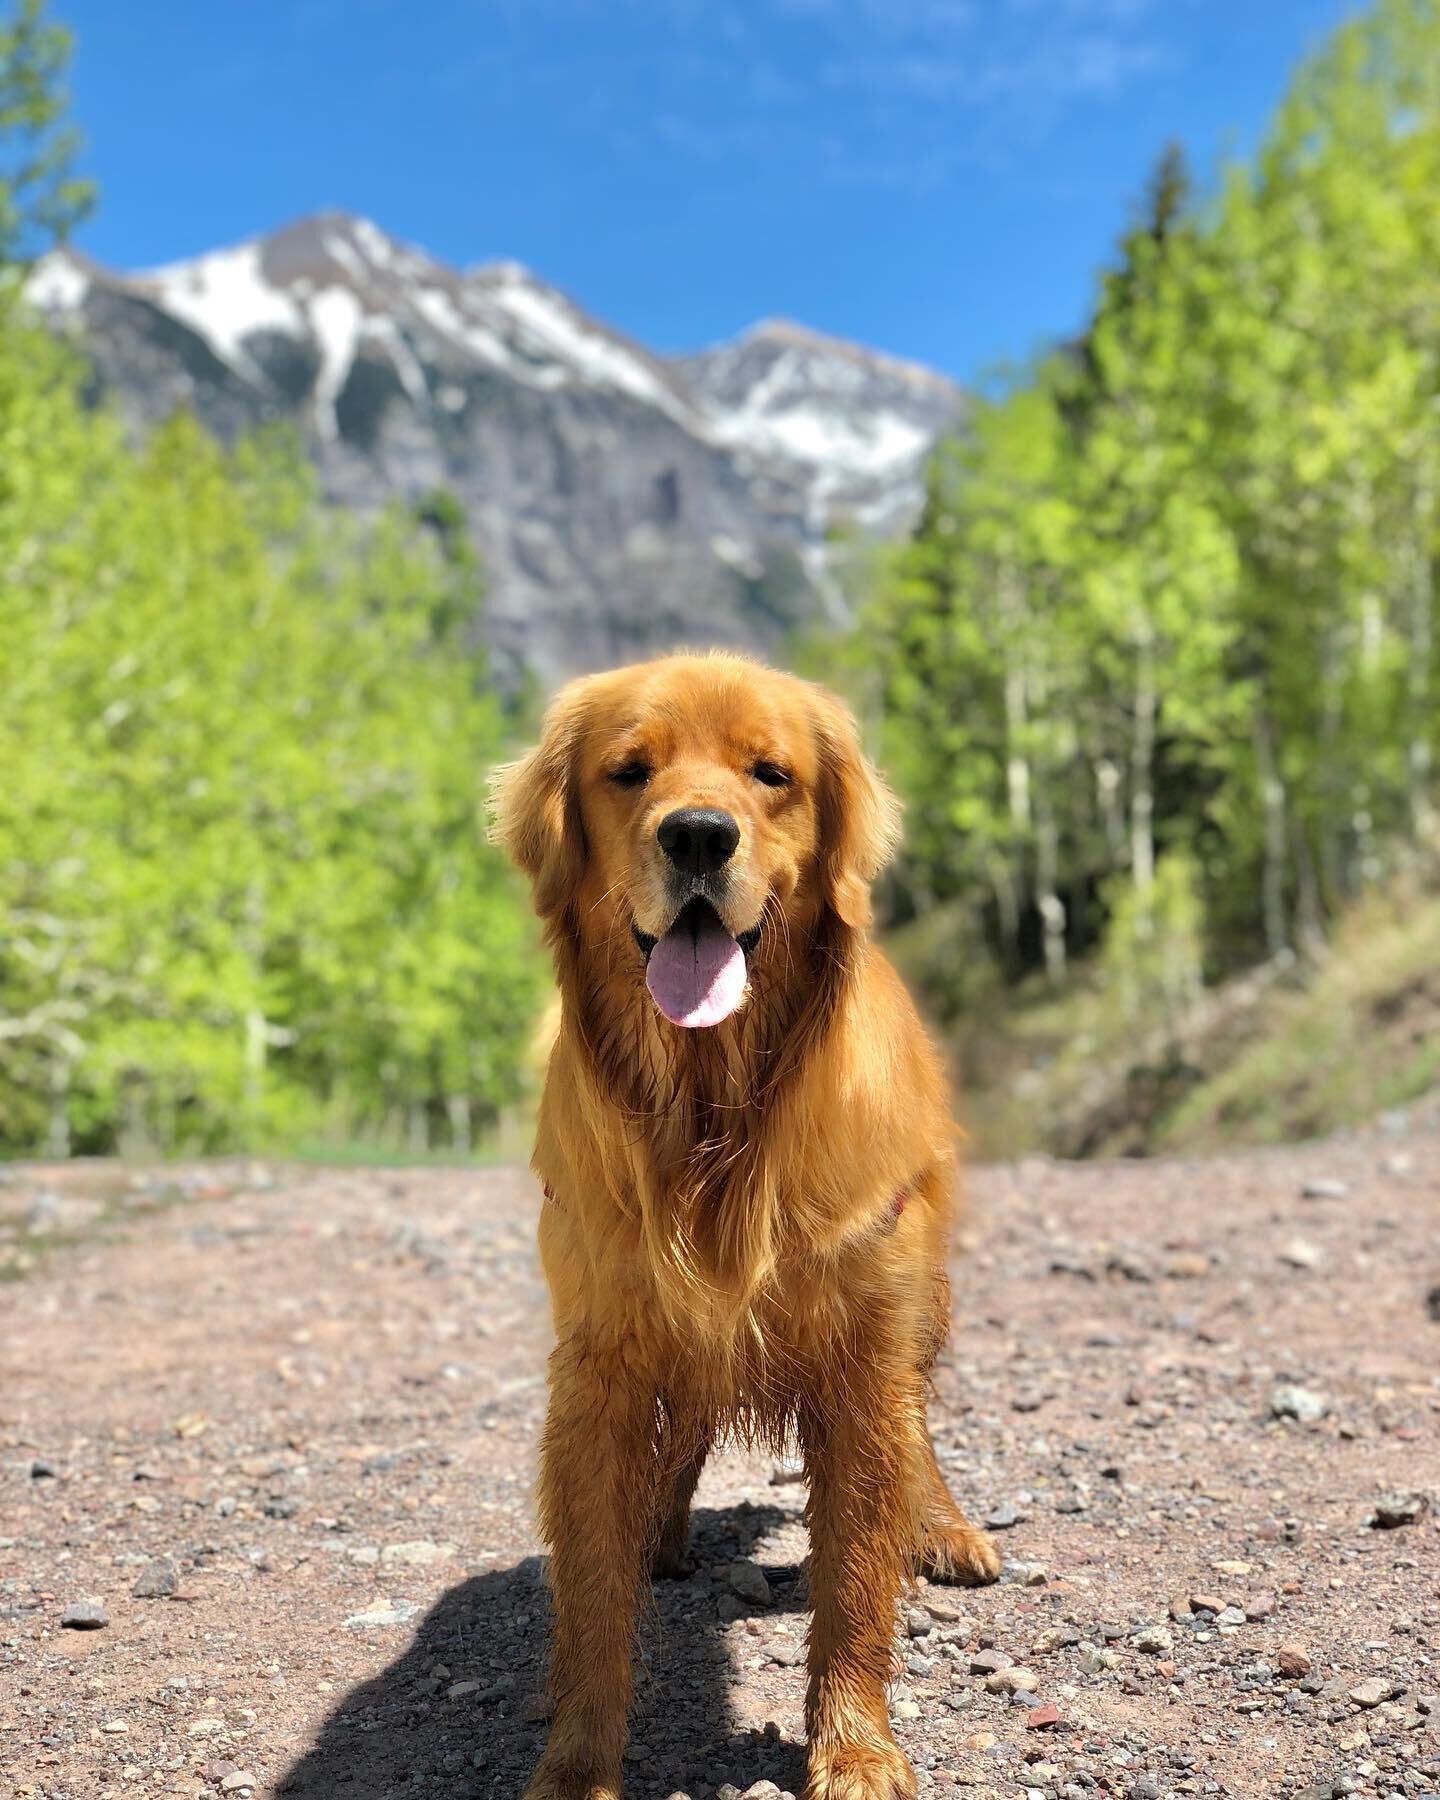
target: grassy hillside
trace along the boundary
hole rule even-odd
[[[1146,1026],[1127,1016],[1093,970],[1056,994],[1036,984],[990,1007],[977,1005],[952,1034],[952,1058],[961,1089],[961,1111],[974,1154],[986,1158],[1043,1150],[1066,1156],[1133,1155],[1310,1138],[1365,1124],[1440,1087],[1440,898],[1401,887],[1358,905],[1342,922],[1322,961],[1267,967],[1210,991],[1178,1024]],[[893,947],[903,967],[910,951],[903,937]]]

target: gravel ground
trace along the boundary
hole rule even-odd
[[[0,1796],[76,1800],[105,1795],[302,1795],[370,1800],[518,1796],[540,1741],[545,1599],[530,1502],[547,1324],[532,1245],[537,1195],[521,1171],[331,1171],[215,1165],[136,1173],[107,1165],[10,1168],[0,1180]],[[1440,1139],[1415,1134],[1204,1162],[1068,1166],[1039,1161],[973,1173],[974,1218],[956,1267],[956,1335],[931,1418],[957,1496],[1001,1533],[1007,1579],[991,1590],[917,1589],[899,1613],[893,1715],[925,1794],[1331,1796],[1440,1794],[1440,1291]],[[730,1455],[707,1470],[697,1504],[698,1574],[654,1593],[628,1775],[632,1800],[795,1793],[802,1782],[804,1488],[772,1464]]]

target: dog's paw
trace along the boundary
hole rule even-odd
[[[918,1785],[912,1768],[894,1742],[877,1742],[812,1746],[803,1800],[915,1800]]]
[[[622,1800],[621,1782],[618,1776],[612,1778],[599,1773],[592,1767],[561,1759],[552,1760],[547,1755],[539,1764],[525,1792],[524,1800]]]
[[[962,1527],[947,1526],[941,1529],[928,1531],[916,1561],[916,1572],[937,1583],[970,1586],[987,1585],[997,1580],[1001,1572],[1002,1558],[989,1536],[977,1527],[967,1525]]]

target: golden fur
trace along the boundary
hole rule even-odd
[[[862,753],[849,712],[824,690],[732,655],[679,656],[573,682],[549,709],[538,748],[496,775],[497,836],[530,878],[555,962],[562,1005],[540,1116],[535,1165],[547,1192],[539,1233],[556,1329],[540,1484],[541,1525],[552,1551],[554,1724],[528,1800],[618,1800],[634,1629],[644,1577],[683,1567],[691,1496],[708,1448],[723,1436],[800,1445],[810,1486],[809,1800],[886,1800],[914,1794],[914,1777],[889,1732],[885,1699],[895,1598],[913,1568],[971,1583],[994,1579],[999,1559],[945,1490],[925,1426],[925,1379],[948,1327],[953,1131],[941,1069],[900,980],[867,937],[870,885],[898,838],[898,806]],[[733,937],[760,925],[742,1008],[711,1030],[669,1024],[646,992],[643,936],[660,937],[675,915],[674,876],[655,840],[659,819],[688,805],[724,808],[740,827],[740,842],[711,898]]]

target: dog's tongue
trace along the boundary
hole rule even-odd
[[[742,1002],[746,983],[745,954],[708,905],[684,912],[668,932],[655,943],[648,960],[647,985],[656,1005],[673,1024],[688,1028],[713,1027],[729,1017]]]

